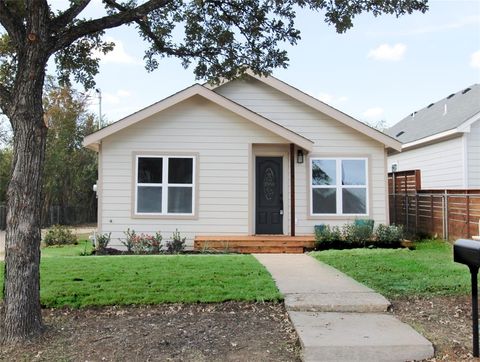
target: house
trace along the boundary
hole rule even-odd
[[[448,96],[408,116],[385,132],[402,143],[402,152],[393,149],[389,150],[388,165],[389,170],[401,171],[417,169],[421,170],[421,184],[423,189],[465,189],[480,188],[480,84],[475,84]]]
[[[177,229],[191,243],[199,235],[229,235],[237,237],[251,235],[312,235],[316,224],[331,224],[340,225],[358,218],[372,218],[378,223],[388,223],[387,188],[387,150],[401,150],[400,142],[364,124],[320,101],[273,77],[261,77],[249,72],[240,78],[214,86],[196,84],[133,114],[86,137],[83,145],[99,153],[98,202],[98,225],[100,233],[112,232],[112,246],[118,246],[127,228],[150,234],[160,229],[165,238]]]

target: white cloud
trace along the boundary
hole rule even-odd
[[[316,98],[328,104],[336,104],[346,102],[349,98],[345,96],[337,96],[329,93],[321,92],[316,94]]]
[[[470,60],[470,66],[474,68],[480,68],[480,50],[476,51],[477,52],[472,53]]]
[[[144,63],[139,59],[134,57],[127,53],[124,46],[122,42],[111,37],[106,37],[105,39],[106,41],[115,43],[114,49],[106,54],[99,51],[94,51],[94,55],[99,58],[102,63],[109,64],[126,64],[141,65]]]
[[[402,60],[406,51],[406,44],[398,43],[392,46],[388,44],[382,44],[376,48],[371,50],[368,54],[368,58],[371,58],[375,60],[398,61]]]
[[[102,97],[105,102],[111,104],[116,105],[121,103],[123,99],[128,97],[132,95],[130,91],[124,89],[120,89],[115,92],[116,93],[102,92]]]
[[[437,25],[433,25],[425,26],[414,28],[409,28],[408,30],[395,32],[371,32],[367,33],[368,35],[383,36],[406,36],[426,34],[436,33],[456,29],[460,29],[465,27],[472,26],[478,27],[478,23],[480,22],[480,16],[476,15],[473,15],[459,18],[451,22]]]
[[[363,115],[365,118],[378,120],[379,119],[384,115],[384,109],[379,107],[372,107],[363,112]]]

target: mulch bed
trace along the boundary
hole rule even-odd
[[[433,343],[435,348],[435,357],[429,361],[479,361],[472,356],[471,300],[469,296],[458,296],[454,297],[430,297],[398,299],[393,301],[393,313],[402,321],[409,324]]]
[[[47,330],[39,339],[20,347],[3,348],[0,352],[0,359],[11,361],[21,360],[50,361],[281,361],[299,361],[300,350],[297,336],[289,320],[283,304],[277,303],[262,303],[229,302],[214,304],[172,304],[136,307],[113,307],[81,310],[61,309],[44,310],[43,315]]]

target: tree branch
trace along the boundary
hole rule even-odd
[[[9,9],[4,0],[0,0],[0,23],[5,29],[9,35],[11,39],[17,48],[21,44],[25,36],[25,28],[23,24],[22,19],[16,14]]]
[[[85,8],[92,0],[80,0],[75,4],[68,9],[51,20],[51,27],[53,31],[57,31],[65,27],[69,23],[75,19]]]
[[[96,33],[103,30],[120,26],[121,25],[133,22],[142,18],[152,11],[162,7],[172,0],[150,0],[145,3],[135,8],[124,11],[97,19],[83,22],[73,27],[69,28],[53,37],[53,42],[50,51],[53,53],[71,44],[77,40],[87,35]]]

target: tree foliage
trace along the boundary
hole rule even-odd
[[[82,147],[82,142],[84,137],[96,130],[95,123],[95,117],[87,109],[88,97],[66,86],[60,87],[50,77],[46,87],[44,100],[45,120],[48,130],[43,183],[44,205],[45,213],[54,205],[62,207],[73,206],[81,207],[85,209],[94,209],[96,202],[96,198],[92,188],[97,178],[97,167],[96,154]]]

